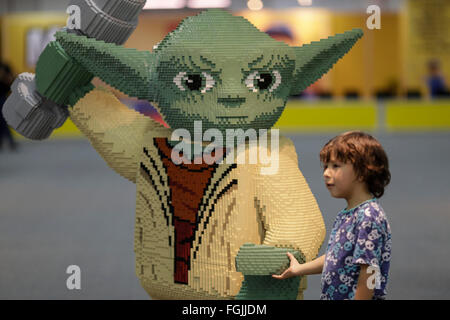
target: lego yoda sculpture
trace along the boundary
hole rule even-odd
[[[316,257],[325,235],[324,223],[316,201],[299,169],[297,154],[292,141],[271,129],[280,117],[290,96],[298,94],[328,71],[354,44],[362,35],[362,31],[356,29],[296,48],[276,41],[243,18],[222,10],[208,10],[185,19],[150,52],[125,48],[121,45],[136,27],[138,15],[145,1],[102,1],[80,0],[71,2],[87,17],[78,29],[68,28],[56,33],[56,41],[50,43],[40,57],[35,76],[29,73],[21,74],[15,81],[12,94],[5,105],[4,114],[9,124],[26,137],[37,140],[46,138],[69,117],[112,169],[136,185],[136,212],[134,248],[136,256],[136,273],[143,287],[153,299],[301,299],[307,282],[299,277],[280,281],[270,276],[289,267],[286,251],[293,253],[299,261],[309,261]],[[94,76],[132,97],[149,101],[156,106],[169,128],[123,105],[108,89],[92,87],[91,81]],[[217,143],[229,138],[235,132],[237,139],[226,145]],[[258,161],[248,161],[253,155],[259,155]],[[205,144],[214,137],[215,143]]]

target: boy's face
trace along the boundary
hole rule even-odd
[[[332,157],[328,163],[323,163],[323,168],[324,170],[323,175],[325,184],[331,195],[336,198],[342,198],[349,199],[352,195],[354,191],[357,184],[362,182],[359,181],[351,163],[350,162],[344,163]]]

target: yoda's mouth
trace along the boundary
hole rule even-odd
[[[218,103],[223,105],[227,107],[237,107],[245,103],[246,99],[244,98],[218,98]]]
[[[217,116],[215,117],[220,119],[221,118],[242,118],[240,119],[248,118],[248,116]]]
[[[217,119],[219,124],[227,124],[234,125],[238,124],[238,125],[242,124],[243,125],[248,124],[247,118],[249,117],[247,116],[216,116]]]

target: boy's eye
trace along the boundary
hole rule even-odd
[[[189,90],[190,91],[199,91],[202,93],[204,93],[211,89],[215,84],[213,77],[209,74],[205,72],[199,73],[194,73],[180,72],[174,77],[173,81],[180,90],[183,91]]]
[[[246,86],[254,92],[259,92],[257,91],[269,89],[267,91],[271,92],[278,88],[281,83],[281,74],[276,69],[270,73],[266,72],[259,73],[258,71],[253,72],[247,76],[245,82]]]

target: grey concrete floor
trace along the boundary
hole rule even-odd
[[[133,235],[135,202],[135,186],[113,172],[93,149],[87,140],[50,140],[42,142],[22,141],[18,153],[0,152],[0,299],[149,299],[134,273]],[[450,137],[450,133],[375,134],[385,148],[390,160],[392,181],[381,201],[391,225],[393,240],[392,258],[388,291],[388,299],[450,299]],[[318,157],[321,148],[334,134],[291,134],[299,155],[299,165],[317,199],[326,223],[327,236],[319,254],[324,253],[331,226],[338,211],[345,207],[345,200],[331,198],[323,184]],[[70,265],[78,265],[81,269],[81,290],[68,290],[66,268]],[[309,286],[304,299],[319,299],[320,276],[309,276]]]

